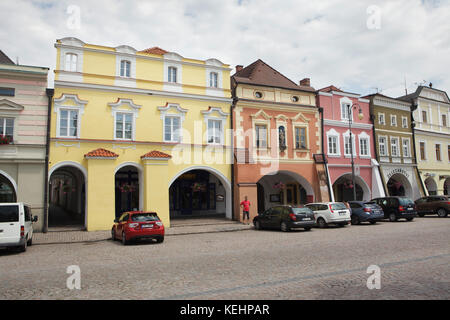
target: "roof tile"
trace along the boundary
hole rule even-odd
[[[169,52],[165,50],[155,46],[156,47],[149,48],[138,52],[145,53],[160,55],[163,55]]]
[[[172,156],[163,152],[155,150],[153,150],[141,156],[141,159],[148,158],[157,158],[166,159],[170,159]]]
[[[84,155],[87,158],[117,158],[119,155],[115,153],[108,150],[102,148],[98,148],[98,149],[91,151]]]

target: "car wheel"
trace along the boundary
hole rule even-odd
[[[413,221],[414,218],[406,218],[407,221]]]
[[[256,230],[261,230],[262,229],[259,221],[255,221],[254,224]]]
[[[319,218],[317,221],[317,223],[320,229],[321,228],[325,228],[327,225],[326,221],[322,218]]]
[[[377,223],[377,221],[372,220],[368,222],[370,222],[370,224],[372,224],[372,225]]]
[[[390,213],[389,216],[389,221],[394,222],[398,221],[397,220],[396,214],[394,213]]]
[[[115,230],[116,229],[112,228],[111,233],[112,241],[116,241],[116,237]]]
[[[310,231],[311,229],[311,227],[305,227],[304,230],[306,231]]]
[[[122,232],[122,243],[123,245],[127,245],[128,244],[128,240],[127,242],[125,232]]]
[[[441,208],[437,210],[437,215],[442,218],[445,217],[447,217],[448,214],[444,208]]]
[[[423,213],[418,213],[419,218],[420,217],[424,217],[426,215]]]
[[[351,217],[351,224],[354,225],[358,225],[360,224],[360,220],[358,216],[354,215]]]
[[[157,243],[160,243],[164,242],[164,236],[157,238]]]
[[[282,221],[284,222],[282,222],[280,227],[283,232],[287,232],[289,231],[289,227],[287,226],[286,222]]]
[[[19,246],[18,248],[19,252],[25,252],[27,248],[27,245],[28,239],[26,239],[23,245]]]
[[[32,246],[32,238],[28,240],[27,245],[28,246]]]

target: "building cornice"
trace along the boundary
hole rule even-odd
[[[350,126],[349,125],[348,121],[342,121],[334,120],[324,119],[324,125],[326,125],[336,127],[342,127],[347,128]],[[368,130],[372,129],[373,125],[371,124],[360,123],[356,122],[352,122],[352,128],[364,129],[368,129]]]

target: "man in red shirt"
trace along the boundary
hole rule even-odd
[[[247,216],[248,224],[250,224],[249,212],[250,208],[250,200],[249,202],[247,196],[245,196],[245,200],[240,203],[240,205],[243,209],[243,223],[245,223],[245,220]]]

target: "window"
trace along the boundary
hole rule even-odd
[[[306,139],[306,128],[302,127],[295,127],[295,148],[298,149],[305,149],[307,148]]]
[[[386,138],[384,137],[379,137],[379,148],[380,156],[385,156],[387,155],[386,142]]]
[[[410,157],[410,143],[409,139],[403,139],[402,142],[403,153],[403,157]]]
[[[267,148],[267,126],[265,125],[256,125],[255,129],[256,131],[256,147],[259,148]]]
[[[351,151],[353,150],[353,155],[355,155],[355,139],[353,135],[352,136],[352,147],[350,144],[350,136],[345,136],[344,139],[344,154],[347,155],[351,155]],[[354,149],[351,149],[352,148]]]
[[[441,117],[442,127],[447,127],[447,116],[446,114],[442,114]]]
[[[385,125],[385,117],[384,113],[379,113],[378,116],[378,121],[380,125]]]
[[[76,138],[78,135],[78,110],[64,109],[60,109],[59,120],[59,136],[64,137],[71,137]]]
[[[425,153],[425,142],[420,142],[420,159],[422,160],[426,160]]]
[[[15,96],[15,88],[8,88],[0,87],[0,96]]]
[[[220,120],[208,120],[208,143],[211,143],[218,144],[222,143],[221,139],[222,135],[222,121]]]
[[[171,82],[176,83],[177,81],[177,68],[175,67],[168,67],[168,82]]]
[[[435,146],[436,158],[437,161],[441,161],[441,146],[440,144],[436,144]]]
[[[3,135],[7,137],[10,142],[14,141],[13,140],[14,126],[14,118],[6,118],[0,117],[0,135]]]
[[[180,117],[176,116],[166,116],[164,122],[164,140],[167,142],[180,142]]]
[[[359,142],[360,146],[360,155],[363,156],[368,156],[369,154],[369,142],[368,138],[360,138]]]
[[[67,53],[65,56],[66,59],[65,64],[65,71],[74,72],[78,71],[77,70],[77,60],[78,56],[75,54],[71,53]]]
[[[336,136],[329,136],[328,139],[328,153],[332,155],[337,155],[338,153],[338,137]]]
[[[395,115],[391,115],[391,126],[397,126],[397,116]]]
[[[214,72],[212,72],[210,73],[210,77],[209,86],[212,87],[217,88],[218,86],[218,73]]]
[[[123,77],[130,77],[131,62],[126,60],[122,60],[121,63],[120,76]]]
[[[264,96],[263,95],[261,92],[257,91],[258,92],[254,92],[256,93],[254,94],[256,98],[260,99]]]
[[[292,96],[291,99],[292,102],[298,102],[299,101],[299,97],[297,96]]]
[[[396,157],[399,156],[399,149],[398,142],[398,138],[391,138],[391,155],[392,157]]]
[[[427,119],[427,113],[426,111],[422,111],[422,121],[423,123],[427,123],[428,122]]]
[[[402,128],[408,128],[408,118],[406,117],[402,117]]]
[[[348,120],[353,118],[352,109],[351,111],[350,104],[346,103],[341,103],[341,119],[344,120]],[[350,118],[349,117],[349,110],[350,112]],[[350,110],[349,109],[350,107]]]
[[[118,139],[122,139],[131,140],[133,137],[133,114],[129,113],[116,113],[115,128],[115,138]]]

